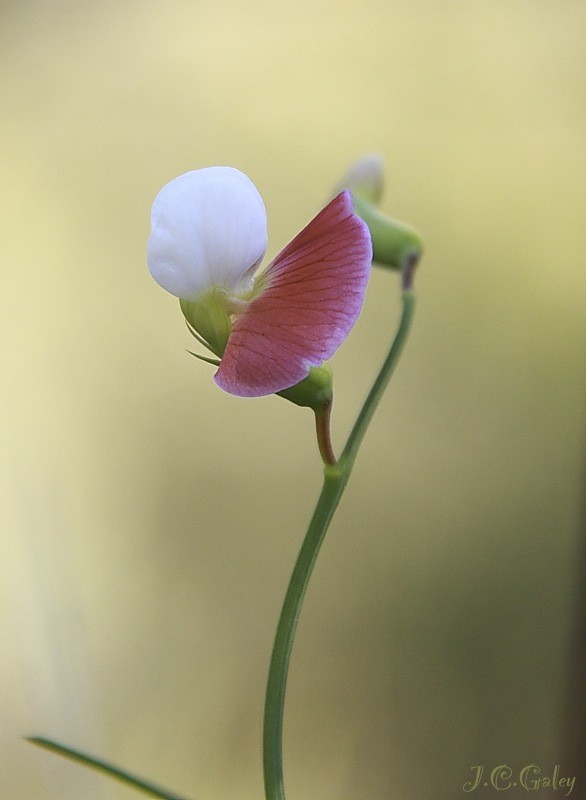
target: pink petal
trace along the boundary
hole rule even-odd
[[[366,224],[354,214],[351,193],[344,190],[311,221],[273,261],[258,281],[263,290],[250,304],[245,313],[235,321],[215,379],[220,387],[231,394],[250,397],[267,395],[292,386],[307,376],[309,369],[330,358],[349,333],[360,312],[370,272],[372,253],[371,239]]]

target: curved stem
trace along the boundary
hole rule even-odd
[[[285,800],[284,790],[282,760],[282,730],[286,683],[293,641],[301,607],[312,571],[327,530],[350,476],[359,447],[371,419],[396,365],[409,331],[414,309],[414,299],[409,283],[404,283],[402,316],[394,340],[353,427],[338,464],[327,464],[324,468],[324,483],[291,577],[279,619],[270,664],[265,703],[263,738],[263,757],[266,800]]]
[[[325,466],[324,471],[324,484],[291,577],[283,605],[276,633],[270,665],[266,694],[263,735],[263,756],[266,800],[284,800],[282,761],[282,731],[286,681],[294,635],[302,603],[313,567],[330,522],[350,474],[341,472],[336,466]]]
[[[415,298],[411,290],[407,290],[402,293],[403,309],[400,323],[388,354],[376,378],[352,429],[340,458],[340,463],[347,463],[352,466],[367,428],[390,379],[403,348],[409,331],[414,311]]]

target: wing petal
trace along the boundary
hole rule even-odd
[[[235,321],[215,380],[220,387],[231,394],[250,397],[267,395],[292,386],[307,376],[309,369],[330,358],[349,333],[361,310],[370,273],[372,254],[371,241],[367,226],[354,213],[351,193],[346,190],[333,199],[284,249],[273,261],[259,280],[260,293],[251,301],[246,311]]]

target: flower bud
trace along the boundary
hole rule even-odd
[[[362,157],[352,165],[337,186],[336,193],[346,188],[350,189],[355,197],[360,197],[375,205],[379,204],[382,196],[383,188],[384,165],[381,156],[375,153],[371,153]]]
[[[419,234],[414,228],[407,224],[389,217],[372,204],[358,196],[354,196],[355,213],[367,224],[371,235],[373,248],[373,262],[397,269],[401,269],[414,257],[419,258],[423,249],[423,243]]]
[[[403,269],[412,262],[418,260],[423,250],[423,242],[418,232],[411,226],[388,216],[379,210],[378,206],[382,194],[383,180],[383,168],[382,159],[377,154],[370,154],[360,159],[349,169],[339,186],[352,190],[355,212],[368,226],[372,241],[373,251],[373,259],[376,263],[396,269]]]

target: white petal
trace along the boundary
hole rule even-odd
[[[151,214],[151,232],[147,248],[147,259],[150,272],[157,283],[172,294],[182,299],[194,299],[208,291],[214,285],[233,290],[246,288],[245,284],[252,277],[244,274],[261,260],[267,248],[267,224],[265,207],[257,189],[246,175],[231,167],[210,167],[189,172],[174,179],[161,190],[154,201]]]

